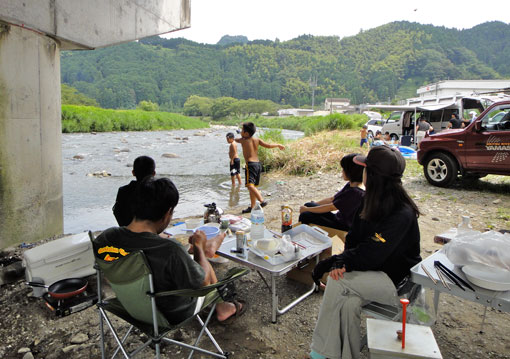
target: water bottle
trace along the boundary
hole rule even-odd
[[[257,200],[255,207],[252,209],[251,214],[251,239],[253,240],[260,239],[264,238],[264,213],[261,206],[259,202]]]
[[[464,233],[472,231],[472,227],[470,223],[470,217],[468,216],[462,216],[462,221],[457,227],[457,233]]]

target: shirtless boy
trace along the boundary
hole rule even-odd
[[[259,201],[261,206],[264,207],[268,204],[263,200],[262,196],[258,189],[256,188],[259,184],[262,167],[259,161],[258,154],[258,149],[259,145],[266,148],[274,148],[278,147],[281,151],[286,148],[280,144],[269,144],[258,138],[253,137],[256,131],[256,127],[253,122],[242,123],[241,138],[234,139],[236,142],[241,143],[246,166],[246,186],[249,191],[250,197],[250,206],[242,211],[242,213],[250,213],[252,209],[255,205],[257,200]]]
[[[240,166],[240,160],[238,155],[237,146],[235,142],[235,137],[233,133],[229,132],[226,136],[227,141],[230,145],[229,147],[230,169],[231,180],[232,182],[232,187],[236,186],[235,180],[238,179],[239,186],[241,185]]]

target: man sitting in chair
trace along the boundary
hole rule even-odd
[[[125,227],[113,227],[106,230],[97,237],[94,250],[96,255],[106,261],[112,261],[122,256],[126,256],[132,251],[143,250],[146,256],[153,273],[155,290],[157,292],[181,289],[195,289],[218,282],[217,277],[205,254],[206,236],[202,231],[195,232],[190,238],[193,249],[193,260],[183,246],[177,241],[158,236],[169,224],[179,199],[179,193],[172,181],[167,178],[156,179],[147,176],[137,187],[133,221]],[[158,308],[171,324],[176,324],[191,316],[200,310],[204,298],[170,296],[156,298]],[[246,308],[246,303],[240,300],[233,303],[227,302],[218,303],[216,307],[216,315],[219,322],[229,322],[243,313]]]

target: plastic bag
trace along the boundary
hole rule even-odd
[[[422,286],[417,286],[415,291],[409,294],[414,297],[413,299],[409,298],[411,302],[407,308],[407,322],[412,324],[425,325],[430,326],[434,324],[436,320],[436,314],[433,303],[433,291],[429,290],[425,290]]]
[[[503,234],[493,231],[483,232],[471,231],[460,232],[448,243],[444,246],[444,250],[447,257],[452,263],[460,267],[474,263],[478,263],[510,270],[510,233]]]
[[[289,235],[286,234],[282,236],[280,243],[280,248],[279,250],[282,255],[287,261],[295,259],[299,256],[299,247],[292,243],[291,238]]]

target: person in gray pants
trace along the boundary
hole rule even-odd
[[[323,300],[312,340],[310,356],[313,359],[355,359],[360,357],[360,346],[361,306],[371,301],[392,305],[398,304],[397,285],[408,276],[412,267],[421,261],[420,252],[420,236],[418,222],[419,210],[402,185],[401,179],[405,169],[405,161],[398,149],[384,145],[371,148],[367,156],[355,156],[354,162],[364,166],[363,180],[366,190],[363,202],[355,216],[351,231],[347,234],[344,252],[326,259],[318,263],[311,275],[318,286],[324,273],[329,272]]]

